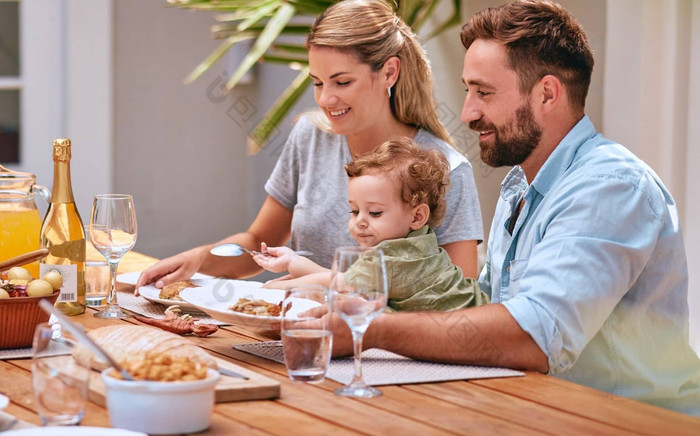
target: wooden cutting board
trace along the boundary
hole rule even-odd
[[[215,389],[215,400],[217,403],[222,402],[229,402],[255,400],[279,398],[280,394],[280,383],[272,379],[222,359],[214,357],[214,359],[220,367],[225,367],[248,377],[248,380],[221,375]],[[106,386],[102,380],[99,372],[94,371],[91,375],[90,385],[89,400],[101,406],[106,407]]]

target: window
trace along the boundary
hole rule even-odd
[[[19,1],[0,1],[0,163],[19,163],[20,134],[20,107],[21,89],[20,66],[19,33]]]

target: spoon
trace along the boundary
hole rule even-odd
[[[56,308],[46,299],[41,299],[38,304],[42,310],[56,317],[59,323],[80,340],[97,355],[105,360],[122,375],[123,379],[129,381],[133,381],[133,377],[109,354],[103,349],[91,338],[87,335],[81,326],[70,321],[64,313]]]
[[[235,243],[226,243],[215,246],[211,249],[210,253],[217,256],[224,256],[226,257],[239,256],[245,253],[247,253],[253,256],[258,255],[265,254],[258,251],[248,249],[239,244]],[[310,256],[314,254],[309,251],[305,250],[294,251],[297,254],[303,256]]]

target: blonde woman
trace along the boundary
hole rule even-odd
[[[248,230],[218,242],[235,242],[252,249],[264,242],[273,246],[289,244],[294,249],[302,248],[314,252],[312,260],[325,267],[330,265],[335,247],[355,243],[347,232],[347,178],[343,166],[355,158],[369,153],[382,143],[394,137],[409,137],[423,148],[440,150],[450,163],[450,189],[446,195],[447,209],[442,225],[435,229],[438,242],[467,277],[476,277],[477,262],[476,245],[483,237],[480,209],[471,166],[467,159],[452,147],[449,135],[438,119],[432,89],[432,75],[425,53],[410,28],[398,18],[388,4],[379,0],[345,0],[335,4],[317,17],[307,38],[310,73],[320,114],[301,116],[297,122],[265,187],[268,195],[258,215]],[[188,278],[197,271],[217,276],[246,277],[259,273],[262,269],[248,255],[235,258],[216,257],[208,253],[213,244],[198,247],[163,260],[143,272],[135,288],[154,282],[157,287]]]

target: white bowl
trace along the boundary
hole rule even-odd
[[[111,426],[151,434],[191,433],[201,431],[209,427],[215,399],[214,389],[219,377],[218,371],[209,368],[206,379],[192,381],[170,382],[142,381],[125,381],[108,375],[113,369],[109,368],[100,373],[107,388],[106,400]]]

